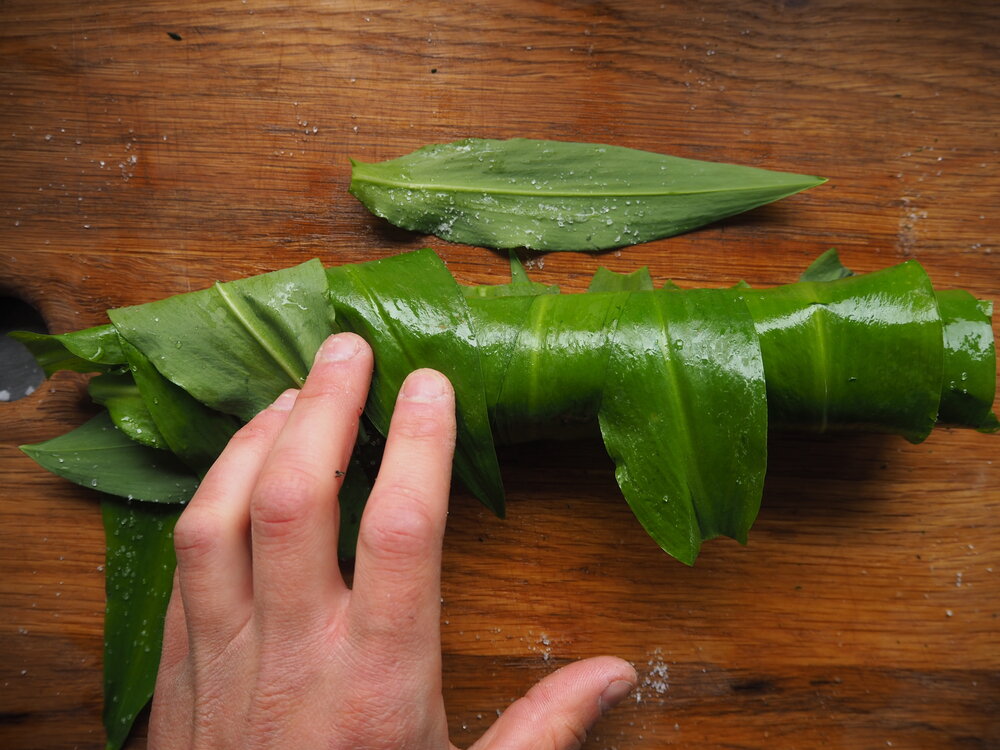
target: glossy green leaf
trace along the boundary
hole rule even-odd
[[[151,689],[172,561],[167,528],[237,424],[230,414],[248,419],[283,390],[303,382],[316,349],[332,328],[357,331],[377,352],[374,385],[340,498],[343,530],[337,551],[350,557],[384,431],[402,378],[423,365],[444,371],[454,383],[460,411],[456,474],[488,505],[502,514],[503,499],[491,428],[500,442],[590,435],[600,428],[625,498],[645,528],[667,552],[691,564],[703,540],[723,533],[743,542],[760,504],[768,422],[777,429],[861,429],[895,432],[917,441],[929,432],[940,405],[942,419],[994,432],[1000,426],[991,411],[996,375],[990,305],[962,292],[934,292],[921,266],[912,262],[866,276],[847,277],[835,253],[827,253],[803,275],[806,281],[777,288],[680,291],[671,283],[654,292],[649,274],[598,273],[588,293],[569,295],[531,281],[515,257],[510,284],[462,289],[429,250],[386,260],[324,271],[318,262],[110,313],[115,325],[52,337],[27,336],[47,366],[107,373],[92,379],[91,393],[110,410],[61,438],[24,448],[38,463],[73,482],[127,497],[173,504],[165,517],[143,504],[104,504],[109,537],[108,681],[106,715],[110,747],[118,747]]]
[[[176,296],[148,304],[108,311],[109,316],[123,338],[143,353],[164,376],[200,402],[225,413],[234,414],[247,421],[285,390],[303,384],[318,347],[333,329],[332,310],[327,301],[326,275],[318,259],[291,268],[213,286],[209,289]]]
[[[48,376],[60,370],[83,372],[107,372],[125,363],[124,355],[120,348],[118,335],[113,326],[107,324],[75,332],[62,334],[43,334],[25,331],[14,331],[8,335],[24,344],[34,356]]]
[[[164,618],[171,591],[175,563],[172,530],[181,511],[179,507],[105,499],[101,504],[107,547],[105,571],[106,605],[104,653],[104,704],[103,719],[107,734],[106,750],[116,750],[123,746],[136,717],[152,697],[160,657]]]
[[[617,273],[601,266],[594,275],[588,288],[588,292],[642,291],[647,290],[652,290],[654,286],[648,268],[644,267],[630,273]]]
[[[608,340],[613,335],[617,319],[630,296],[628,292],[592,294],[548,295],[535,297],[523,312],[522,318],[492,319],[492,333],[481,328],[476,331],[499,341],[509,337],[508,357],[494,410],[494,427],[500,442],[520,442],[539,439],[597,437],[596,418],[605,387],[609,353]],[[497,328],[502,324],[509,331],[497,338]],[[484,362],[493,354],[487,349],[483,351]]]
[[[497,432],[495,410],[514,349],[514,345],[522,329],[529,310],[532,305],[532,298],[543,294],[558,295],[560,291],[557,286],[548,286],[531,281],[516,254],[512,252],[510,256],[511,283],[492,286],[462,287],[468,303],[472,327],[475,332],[484,386],[486,402],[495,436],[499,442],[511,442],[502,430]]]
[[[996,388],[996,352],[991,322],[992,304],[961,290],[936,291],[936,296],[943,324],[944,353],[941,404],[939,418],[940,422],[974,427],[986,432],[1000,431],[1000,424],[992,411]]]
[[[134,441],[152,448],[167,450],[168,445],[153,419],[131,373],[119,373],[115,372],[95,376],[88,382],[88,392],[94,402],[105,407],[114,425]]]
[[[524,139],[502,140],[468,139],[452,143],[427,146],[402,157],[374,164],[353,161],[350,192],[375,214],[403,228],[436,235],[447,240],[494,248],[594,251],[635,244],[682,233],[821,184],[822,178],[720,163],[691,160],[616,146]]]
[[[765,367],[771,424],[776,428],[824,432],[832,428],[897,433],[916,443],[926,437],[934,425],[940,400],[942,371],[942,326],[933,289],[921,265],[912,261],[874,273],[824,282],[802,282],[765,290],[736,290],[730,291],[745,301],[755,322]]]
[[[800,276],[799,281],[834,281],[854,275],[853,271],[843,266],[836,248],[832,248],[819,256]]]
[[[498,443],[511,442],[501,431],[497,433],[495,409],[500,396],[514,351],[514,345],[520,335],[529,311],[533,304],[534,296],[510,295],[496,298],[474,297],[468,299],[469,312],[473,329],[476,333],[485,399]]]
[[[122,497],[161,503],[183,503],[188,501],[197,487],[198,479],[171,453],[140,445],[114,426],[106,412],[102,412],[84,424],[70,432],[41,443],[21,446],[22,451],[47,470],[79,485]]]
[[[241,425],[239,421],[230,415],[212,410],[195,399],[186,391],[168,380],[155,368],[147,357],[127,341],[123,340],[122,347],[146,408],[159,433],[171,451],[199,476],[203,476]]]
[[[504,496],[487,412],[477,343],[463,294],[439,258],[428,249],[371,262],[328,269],[330,297],[335,308],[338,326],[362,335],[378,353],[366,413],[381,433],[386,435],[398,391],[405,377],[416,368],[431,367],[449,376],[455,389],[458,427],[454,471],[474,495],[500,516],[504,511]]]
[[[531,281],[516,254],[511,253],[510,258],[512,281],[506,284],[494,285],[460,286],[461,291],[469,299],[503,297],[516,296],[534,296],[540,294],[559,294],[559,286],[551,286]]]
[[[707,291],[632,293],[618,321],[612,341],[608,375],[598,418],[608,453],[615,462],[617,482],[637,518],[661,548],[683,562],[692,565],[703,540],[724,534],[743,542],[759,508],[766,462],[767,414],[763,364],[753,322],[741,300]]]

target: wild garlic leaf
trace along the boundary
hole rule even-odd
[[[321,262],[315,260],[284,270],[215,285],[210,288],[136,306],[109,310],[109,316],[123,338],[144,354],[160,373],[205,405],[248,421],[286,389],[301,387],[319,347],[332,330],[332,309],[327,300],[326,278]]]
[[[504,359],[493,351],[495,345],[483,350],[484,373],[494,374],[489,360],[496,358],[503,363],[502,383],[493,408],[493,426],[499,442],[521,442],[546,438],[572,439],[583,436],[598,437],[596,418],[606,384],[610,348],[608,344],[623,308],[629,299],[630,292],[540,295],[530,299],[530,305],[518,310],[511,301],[495,315],[477,320],[477,334],[491,341],[509,340],[508,353]],[[487,385],[487,394],[495,390]]]
[[[636,244],[675,235],[788,196],[824,182],[823,178],[714,162],[700,161],[609,145],[525,139],[500,140],[468,139],[446,144],[427,146],[399,158],[377,163],[352,162],[351,192],[373,213],[403,228],[439,236],[446,240],[499,249],[523,247],[538,250],[596,251]]]
[[[652,290],[654,287],[648,267],[642,267],[630,273],[619,273],[600,266],[595,273],[588,288],[587,292],[637,291]]]
[[[366,413],[383,436],[387,433],[396,398],[405,377],[416,368],[431,367],[447,375],[454,386],[457,410],[457,439],[455,451],[455,473],[481,502],[500,516],[504,515],[504,493],[488,417],[479,352],[466,301],[453,277],[435,253],[427,249],[384,259],[327,269],[331,301],[335,307],[337,327],[360,334],[377,353]]]
[[[127,341],[123,340],[122,347],[128,359],[131,373],[135,380],[151,418],[171,451],[199,476],[203,476],[241,425],[235,417],[211,409],[195,399],[183,389],[168,380],[155,368],[147,357]]]
[[[853,276],[854,272],[843,265],[835,248],[831,248],[819,256],[799,277],[799,281],[833,281]]]
[[[124,745],[136,717],[152,696],[160,658],[164,618],[171,591],[175,560],[172,531],[182,508],[104,498],[101,503],[107,548],[105,570],[106,605],[104,651],[104,702],[103,719],[107,734],[106,750],[117,750]]]
[[[516,253],[510,252],[511,282],[505,284],[468,286],[460,286],[461,290],[467,299],[521,296],[533,296],[543,294],[559,294],[559,286],[551,286],[532,281],[528,276]]]
[[[758,332],[766,374],[770,420],[774,428],[823,432],[833,429],[898,433],[914,443],[925,439],[933,428],[941,399],[943,362],[949,357],[942,344],[942,323],[934,291],[925,270],[913,260],[881,271],[829,281],[807,281],[766,289],[737,289],[721,291],[741,297],[748,307]]]
[[[143,445],[162,450],[169,450],[166,440],[157,427],[132,374],[111,372],[95,376],[88,382],[88,392],[94,402],[105,407],[114,425],[131,439]]]
[[[198,479],[171,453],[140,445],[114,426],[107,412],[102,412],[71,432],[40,443],[21,446],[22,451],[47,470],[82,486],[118,496],[160,503],[184,503],[190,499],[198,485]]]
[[[683,562],[693,565],[702,541],[724,534],[744,543],[759,509],[766,463],[767,415],[763,362],[753,321],[742,301],[706,290],[633,292],[619,319],[611,343],[607,378],[599,413],[600,427],[609,456],[614,460],[619,487],[637,518],[662,549]]]
[[[935,293],[942,320],[944,344],[944,367],[939,422],[968,425],[988,433],[1000,431],[1000,423],[991,411],[996,379],[996,356],[991,322],[992,304],[984,300],[979,300],[965,290],[944,290]]]
[[[108,372],[120,368],[126,361],[119,345],[119,336],[111,324],[99,326],[65,334],[44,334],[26,331],[17,331],[7,334],[25,345],[43,368],[47,376],[61,370],[84,372]]]

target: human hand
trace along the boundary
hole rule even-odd
[[[440,567],[455,435],[454,393],[445,376],[431,370],[416,371],[405,380],[392,420],[382,467],[362,520],[352,589],[342,579],[337,558],[338,490],[353,447],[372,372],[372,351],[354,334],[338,334],[325,342],[301,391],[288,391],[241,429],[210,470],[174,530],[178,569],[166,620],[162,655],[150,722],[149,747],[158,750],[237,748],[338,748],[443,750],[451,748],[442,693],[440,634]],[[478,750],[559,750],[578,747],[602,711],[618,702],[636,683],[635,671],[624,660],[601,657],[574,663],[548,676],[506,711],[474,746]]]

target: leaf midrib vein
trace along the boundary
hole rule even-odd
[[[699,499],[707,498],[704,480],[701,471],[701,463],[697,460],[691,433],[693,420],[688,412],[688,401],[681,398],[681,380],[671,343],[673,339],[671,331],[672,327],[661,305],[654,303],[654,308],[659,318],[663,337],[659,339],[662,364],[671,387],[664,389],[668,400],[673,404],[674,414],[680,425],[680,429],[677,442],[686,459],[684,465],[689,469],[683,474],[690,491],[687,498],[678,498],[689,503],[700,539],[694,544],[696,554],[700,542],[704,540],[705,535],[702,518],[699,512]]]
[[[648,198],[747,192],[765,190],[792,190],[797,192],[822,183],[793,183],[770,185],[742,186],[695,190],[633,191],[556,191],[526,190],[427,183],[407,182],[364,176],[354,177],[355,181],[384,187],[406,189],[417,191],[499,195],[519,197],[554,198]]]
[[[291,367],[288,363],[254,327],[243,312],[225,289],[221,283],[215,283],[214,288],[236,319],[265,352],[281,369],[287,375],[295,388],[301,387],[303,380]]]

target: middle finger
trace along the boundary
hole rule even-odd
[[[310,373],[260,475],[251,499],[254,607],[262,631],[281,635],[314,626],[328,617],[330,599],[347,589],[339,572],[337,556],[338,511],[337,496],[355,442],[358,421],[366,399],[372,371],[372,350],[357,335],[346,333],[330,337],[320,349]]]

